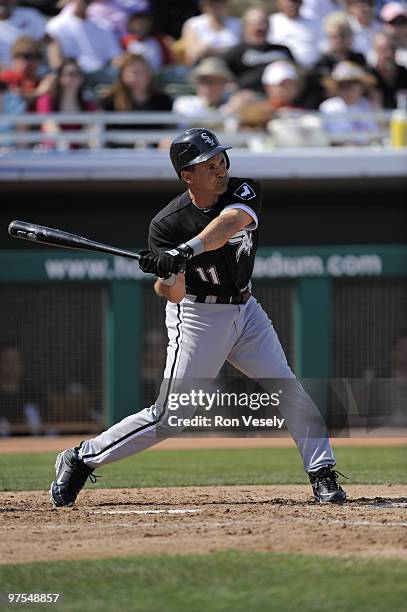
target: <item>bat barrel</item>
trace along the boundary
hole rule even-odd
[[[136,259],[141,259],[138,253],[101,243],[73,234],[57,229],[47,227],[23,221],[14,220],[9,224],[8,231],[9,235],[16,238],[32,241],[41,244],[47,244],[52,246],[80,250],[87,250],[107,253],[120,256]]]

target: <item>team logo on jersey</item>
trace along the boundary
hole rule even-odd
[[[228,244],[235,246],[237,245],[236,256],[236,260],[239,261],[241,254],[245,253],[249,256],[253,247],[252,232],[244,229],[235,234],[228,240]]]
[[[234,195],[238,196],[240,199],[245,200],[249,200],[255,197],[256,197],[256,195],[253,189],[249,184],[245,183],[244,183],[239,186],[239,187],[234,193]]]
[[[202,140],[208,144],[213,147],[217,145],[216,144],[214,140],[205,132],[202,132],[201,136]]]

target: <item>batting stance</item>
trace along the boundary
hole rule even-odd
[[[149,232],[149,249],[142,251],[140,266],[143,271],[158,275],[154,287],[155,293],[167,299],[166,322],[168,333],[167,359],[161,391],[155,404],[126,418],[99,435],[59,454],[56,463],[56,476],[51,485],[51,500],[57,507],[72,506],[86,481],[97,467],[129,456],[155,444],[164,437],[156,434],[165,420],[169,389],[173,390],[178,380],[215,379],[226,360],[249,377],[257,379],[286,379],[290,381],[290,403],[280,408],[286,424],[297,445],[312,485],[315,499],[319,502],[344,502],[347,496],[337,481],[338,474],[332,468],[336,462],[321,415],[290,369],[273,325],[251,292],[250,282],[258,240],[258,226],[261,209],[261,188],[256,180],[228,176],[230,162],[225,147],[220,144],[215,134],[206,129],[192,128],[178,136],[171,145],[170,155],[175,171],[188,189],[166,206],[152,219]]]

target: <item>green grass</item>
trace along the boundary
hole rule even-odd
[[[102,612],[106,611],[181,612],[254,612],[258,611],[295,612],[319,611],[324,612],[376,612],[380,611],[393,612],[405,610],[407,594],[407,562],[352,559],[343,559],[269,553],[246,553],[230,551],[205,555],[169,555],[134,557],[128,558],[28,564],[24,565],[0,566],[1,589],[3,593],[61,593],[59,602],[47,606],[36,604],[29,609],[42,610]]]
[[[204,485],[233,485],[303,483],[307,482],[298,451],[294,448],[272,449],[215,449],[174,451],[172,450],[142,453],[127,459],[106,466],[97,471],[102,477],[95,486],[101,488],[146,487]],[[336,449],[338,469],[350,478],[348,483],[359,484],[368,484],[407,483],[407,447],[384,447],[343,447]],[[48,488],[54,474],[55,452],[42,454],[12,454],[0,456],[0,490],[43,490]]]
[[[50,610],[76,612],[132,611],[149,612],[282,612],[380,612],[397,612],[405,610],[407,561],[345,559],[269,553],[248,553],[228,551],[203,555],[160,555],[113,559],[48,562],[0,566],[0,608],[7,610],[18,609],[7,605],[4,595],[11,592],[24,593],[62,593],[57,604],[35,604],[18,606],[27,610]],[[297,449],[283,449],[158,451],[140,454],[98,470],[102,477],[96,487],[114,487],[303,483],[307,482]],[[350,483],[407,483],[407,449],[403,447],[383,447],[340,447],[336,451],[339,469],[350,477]],[[55,453],[0,456],[0,490],[46,490],[54,474]]]

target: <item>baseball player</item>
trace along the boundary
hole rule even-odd
[[[132,455],[155,444],[172,433],[165,426],[169,393],[182,381],[198,379],[215,379],[226,360],[250,378],[269,380],[286,378],[290,384],[289,401],[280,406],[280,411],[301,455],[317,502],[343,503],[347,496],[337,481],[338,473],[332,469],[336,462],[323,420],[317,408],[289,367],[281,345],[271,322],[251,292],[251,280],[258,239],[258,227],[262,200],[260,183],[249,178],[229,177],[229,159],[226,148],[220,144],[215,134],[206,129],[194,128],[186,131],[175,139],[170,148],[170,157],[175,170],[187,189],[161,210],[151,221],[149,233],[149,249],[142,251],[140,266],[143,271],[158,275],[154,287],[156,294],[167,299],[166,322],[168,333],[167,360],[160,394],[154,405],[127,417],[101,434],[59,454],[56,463],[56,476],[51,485],[51,500],[56,507],[72,506],[89,476],[92,481],[95,468]]]

